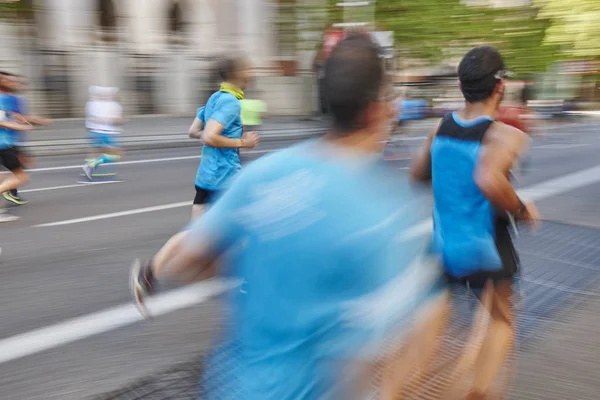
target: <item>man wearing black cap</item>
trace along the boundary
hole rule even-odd
[[[445,116],[429,137],[421,152],[414,159],[411,174],[415,180],[432,182],[434,198],[434,224],[433,247],[442,257],[445,271],[450,282],[464,284],[474,289],[486,289],[484,296],[491,301],[491,323],[475,366],[475,377],[469,399],[485,399],[489,388],[500,368],[513,339],[513,319],[511,305],[513,279],[518,272],[519,261],[508,230],[510,218],[532,224],[540,218],[533,203],[524,203],[518,196],[509,179],[511,168],[526,145],[528,136],[520,130],[494,120],[494,116],[504,95],[507,72],[501,56],[494,47],[482,46],[473,49],[466,54],[459,66],[460,87],[466,101],[464,109]]]

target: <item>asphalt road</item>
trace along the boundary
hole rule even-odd
[[[28,205],[10,210],[22,220],[0,226],[0,244],[3,248],[0,265],[0,398],[8,400],[63,399],[80,399],[117,388],[138,378],[177,362],[185,361],[208,346],[219,325],[218,303],[213,299],[190,308],[169,312],[149,322],[134,322],[124,304],[129,303],[127,275],[131,259],[149,257],[174,233],[189,221],[190,207],[184,204],[194,196],[193,180],[198,162],[199,149],[185,148],[159,151],[130,152],[125,164],[119,166],[119,175],[125,182],[93,186],[77,184],[81,158],[76,156],[45,157],[41,159],[32,174],[32,182],[22,192],[31,201]],[[554,194],[537,203],[547,220],[581,224],[600,228],[600,213],[597,208],[597,200],[600,196],[600,171],[591,169],[600,165],[600,129],[594,121],[547,127],[545,134],[534,140],[532,167],[521,183],[525,187],[549,188],[536,185],[580,171],[588,171],[563,181],[554,181]],[[401,155],[392,163],[401,175],[408,164],[405,155],[422,142],[425,131],[412,134],[409,139],[398,143],[387,155]],[[80,340],[64,340],[83,332],[86,337]],[[245,154],[247,160],[260,156],[262,152]],[[91,318],[64,323],[91,314]],[[280,147],[276,143],[264,151]],[[152,206],[152,211],[139,211]]]

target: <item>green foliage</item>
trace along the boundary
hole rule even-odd
[[[0,0],[0,18],[4,19],[25,18],[30,18],[33,14],[34,9],[32,0]]]
[[[539,17],[551,21],[544,44],[559,46],[563,54],[570,58],[592,58],[600,56],[600,1],[596,0],[534,0],[534,5],[540,9]]]
[[[378,30],[393,30],[396,47],[400,56],[420,59],[434,65],[462,56],[470,47],[483,44],[494,45],[501,50],[510,69],[517,73],[545,71],[548,65],[557,61],[559,46],[547,40],[546,33],[550,27],[551,20],[544,14],[538,14],[538,9],[525,7],[499,9],[486,7],[469,7],[460,0],[377,0],[374,18]],[[336,22],[343,22],[345,17],[343,9],[335,5],[341,0],[327,0],[314,3],[320,5],[298,6],[299,24],[299,31],[316,31],[318,39],[322,39],[322,32]],[[309,46],[300,46],[304,48],[314,48],[319,40],[311,40]],[[549,1],[558,3],[558,0],[538,0],[542,2]],[[597,1],[600,5],[600,0],[588,0],[592,2]],[[587,0],[576,0],[583,3]],[[562,0],[564,4],[569,2]]]
[[[544,71],[549,63],[555,60],[556,47],[542,45],[549,24],[547,19],[539,18],[535,9],[522,7],[497,9],[485,7],[468,7],[459,0],[377,0],[377,23],[394,32],[397,47],[403,50],[402,54],[428,60],[435,63],[442,61],[450,56],[460,56],[468,48],[482,44],[489,44],[498,47],[502,52],[506,62],[511,69],[516,72]]]

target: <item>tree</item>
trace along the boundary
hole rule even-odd
[[[0,18],[8,19],[13,20],[16,18],[21,19],[28,19],[32,18],[34,10],[33,4],[33,0],[10,0],[6,1],[0,1]]]
[[[494,45],[500,49],[509,68],[515,73],[545,71],[548,65],[557,59],[558,47],[554,44],[544,42],[551,20],[540,14],[537,8],[529,7],[499,8],[466,6],[461,0],[376,0],[375,21],[377,29],[394,31],[395,44],[401,57],[420,59],[431,64],[437,64],[461,57],[468,49],[477,45],[486,44]],[[321,27],[316,29],[324,30],[333,23],[343,21],[344,11],[335,5],[341,0],[328,0],[320,5],[319,15],[327,15]],[[309,18],[314,22],[318,19]]]
[[[600,3],[596,0],[534,0],[534,5],[540,9],[539,18],[550,20],[550,25],[546,32],[544,43],[548,45],[560,46],[562,53],[568,56],[578,58],[600,57]]]
[[[500,48],[509,67],[516,72],[543,71],[555,59],[556,46],[541,46],[549,24],[547,19],[539,17],[536,9],[527,7],[503,8],[479,7],[466,6],[459,0],[378,0],[376,18],[378,23],[393,31],[397,46],[407,55],[421,58],[437,63],[453,55],[460,55],[473,45],[490,44]]]

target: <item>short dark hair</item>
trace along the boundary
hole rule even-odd
[[[217,71],[220,78],[224,81],[228,81],[232,79],[235,75],[238,70],[245,64],[245,59],[240,57],[224,57],[218,61],[217,66]]]
[[[347,134],[359,128],[358,122],[360,115],[370,103],[378,100],[384,81],[385,74],[379,47],[368,35],[361,33],[351,33],[333,49],[325,64],[324,95],[332,117],[334,126],[334,131],[339,134]]]
[[[463,58],[460,63],[458,70],[459,79],[461,83],[461,90],[467,102],[472,103],[483,101],[491,97],[500,79],[497,74],[505,69],[505,64],[498,50],[490,46],[480,46],[469,51]]]

